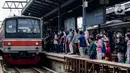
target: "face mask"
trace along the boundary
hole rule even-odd
[[[125,39],[127,42],[129,40],[127,36]]]
[[[121,35],[117,34],[117,38],[119,38],[119,36]]]

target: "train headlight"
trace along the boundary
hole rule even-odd
[[[39,44],[38,42],[35,43],[37,47]]]
[[[8,46],[12,45],[10,44],[12,43],[8,42]]]

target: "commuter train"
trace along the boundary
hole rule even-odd
[[[30,65],[37,64],[40,60],[40,55],[42,51],[42,36],[41,32],[42,34],[41,27],[41,19],[35,17],[27,16],[13,16],[15,17],[10,17],[5,19],[2,24],[0,31],[0,48],[1,46],[0,50],[2,54],[4,61],[9,64],[19,65],[23,64],[21,65],[32,64]]]

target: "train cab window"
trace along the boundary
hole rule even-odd
[[[12,19],[13,20],[7,20],[6,25],[6,32],[9,33],[16,33],[16,20]]]
[[[40,33],[40,27],[39,29],[40,21],[33,19],[18,19],[18,32],[21,33]]]

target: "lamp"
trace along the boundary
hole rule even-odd
[[[88,1],[85,0],[83,4],[84,7],[88,7]]]

